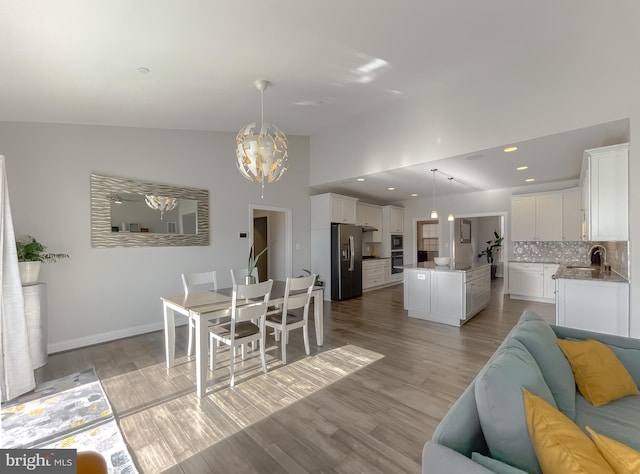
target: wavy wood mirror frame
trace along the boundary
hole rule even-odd
[[[209,191],[203,189],[179,187],[130,179],[91,174],[90,178],[91,186],[91,245],[96,248],[117,247],[176,246],[209,246]],[[171,197],[189,199],[197,201],[197,234],[169,234],[134,232],[112,232],[111,215],[111,202],[110,195],[119,193],[155,194]]]

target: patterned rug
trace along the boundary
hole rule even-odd
[[[34,391],[2,405],[1,423],[2,431],[1,448],[68,448],[80,451],[93,450],[101,453],[107,461],[110,474],[136,474],[137,470],[129,453],[109,403],[93,368],[39,385]]]

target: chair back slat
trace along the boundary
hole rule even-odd
[[[186,294],[197,289],[205,290],[203,289],[213,290],[217,290],[217,281],[216,270],[212,271],[186,274],[184,272],[181,276],[185,294]],[[196,288],[201,287],[203,288]]]
[[[232,321],[239,322],[263,318],[266,313],[273,283],[273,279],[265,282],[249,285],[235,285],[233,290],[232,305]],[[252,301],[247,303],[247,299]]]
[[[305,307],[305,318],[308,307],[315,280],[315,275],[310,275],[310,276],[294,278],[287,278],[283,308],[283,312],[285,313],[290,310]],[[302,293],[292,293],[301,291],[306,290]]]

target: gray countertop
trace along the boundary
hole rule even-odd
[[[592,280],[616,282],[628,282],[628,280],[617,273],[613,271],[605,272],[603,268],[599,266],[583,266],[576,268],[572,265],[560,265],[555,274],[555,278],[562,279]]]
[[[452,262],[450,265],[445,266],[441,266],[435,265],[435,263],[431,261],[426,262],[422,262],[414,264],[409,264],[404,266],[403,268],[405,271],[416,270],[426,270],[441,271],[445,272],[449,271],[462,272],[470,271],[472,270],[489,266],[489,264],[461,264]]]

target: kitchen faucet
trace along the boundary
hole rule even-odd
[[[606,265],[606,251],[605,247],[599,244],[594,244],[589,250],[588,255],[590,259],[592,265]]]

